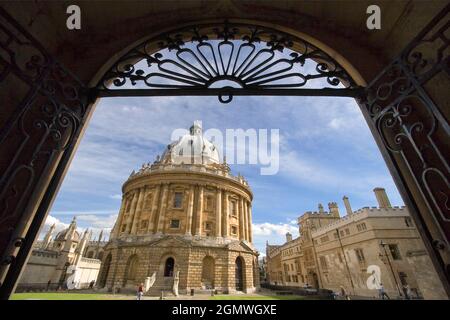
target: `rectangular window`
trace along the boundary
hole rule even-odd
[[[153,201],[152,194],[150,193],[146,196],[144,206],[145,209],[150,209],[152,205],[152,199]]]
[[[398,247],[399,246],[395,244],[391,244],[389,245],[388,246],[390,251],[393,259],[396,260],[401,260],[401,257],[400,252]]]
[[[212,211],[213,209],[213,200],[212,196],[208,196],[206,197],[205,210],[208,211]]]
[[[123,224],[121,230],[121,232],[125,232],[126,228],[126,224]]]
[[[232,235],[236,235],[237,233],[237,227],[236,226],[232,226],[231,229],[231,231]]]
[[[212,226],[211,222],[205,222],[205,229],[206,231],[210,231],[212,230]]]
[[[341,253],[338,253],[338,258],[340,263],[344,262],[343,261]]]
[[[148,226],[148,220],[142,220],[140,223],[140,229],[146,229]]]
[[[345,230],[346,235],[349,235],[350,233],[349,229],[347,227]]]
[[[180,227],[180,220],[171,220],[170,223],[170,228],[177,229]]]
[[[325,256],[320,256],[320,263],[323,269],[327,269],[328,267],[327,262]]]
[[[412,221],[410,217],[406,217],[405,219],[405,223],[407,227],[413,227]]]
[[[237,216],[237,205],[236,201],[231,201],[230,205],[231,215],[236,216]]]
[[[174,196],[174,200],[173,207],[176,208],[180,208],[182,207],[183,193],[181,192],[175,192]]]
[[[357,255],[358,262],[363,263],[365,262],[365,258],[363,252],[363,250],[361,249],[355,249],[356,257]]]

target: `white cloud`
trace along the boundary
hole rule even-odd
[[[122,199],[122,195],[120,194],[115,194],[108,196],[112,199],[120,200]]]
[[[279,235],[284,236],[288,231],[292,234],[298,233],[297,232],[297,228],[294,226],[289,224],[283,223],[277,224],[266,222],[264,223],[257,223],[252,225],[253,229],[253,232],[254,236],[264,236]]]
[[[269,241],[270,244],[283,244],[286,240],[286,236],[285,238],[287,232],[291,233],[294,238],[298,237],[298,226],[296,226],[296,221],[293,220],[288,223],[279,223],[277,224],[268,222],[258,223],[252,223],[253,239],[253,243],[259,252],[261,256],[265,256],[266,241]]]

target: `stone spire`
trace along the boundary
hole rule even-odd
[[[75,264],[76,266],[81,259],[86,246],[90,238],[90,234],[88,229],[86,229],[83,234],[82,238],[79,243],[76,252]]]
[[[202,121],[198,120],[196,120],[190,128],[190,134],[193,135],[201,135],[202,133]]]
[[[324,209],[322,204],[320,202],[318,205],[319,213],[324,213]]]
[[[337,217],[341,216],[339,214],[339,210],[338,206],[336,202],[331,202],[329,203],[328,204],[329,212],[332,216]]]
[[[52,240],[52,235],[56,226],[55,222],[50,228],[45,236],[41,246],[41,249],[47,249],[49,247]]]
[[[76,231],[77,226],[76,223],[76,217],[74,216],[72,221],[69,226],[67,233],[65,235],[65,240],[73,240],[74,235]]]
[[[99,235],[98,241],[98,245],[102,240],[103,236],[103,229],[102,229]]]

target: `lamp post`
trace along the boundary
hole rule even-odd
[[[339,230],[339,228],[336,228],[336,231],[337,237],[339,241],[340,246],[345,264],[347,271],[349,279],[353,292],[354,296],[355,294],[355,289],[351,274],[348,264],[347,259],[345,254],[344,249],[340,235]]]
[[[400,297],[402,296],[402,292],[401,291],[396,277],[394,272],[393,267],[390,261],[388,251],[387,253],[386,247],[388,244],[382,241],[381,239],[380,244],[383,248],[387,261],[391,271]]]

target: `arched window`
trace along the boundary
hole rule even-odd
[[[87,258],[92,258],[93,256],[93,252],[91,251],[90,250],[87,254]]]
[[[135,280],[136,278],[137,269],[139,260],[137,255],[134,255],[130,257],[128,261],[127,266],[126,280]]]
[[[238,256],[236,259],[235,264],[235,289],[238,291],[243,291],[244,287],[244,275],[245,269],[244,271],[245,265],[245,263],[242,257]]]
[[[99,280],[99,284],[100,288],[101,288],[105,287],[109,272],[112,258],[111,254],[108,254],[108,255],[103,263],[102,268],[100,272]]]
[[[172,257],[168,257],[165,263],[164,274],[165,277],[171,277],[173,276],[174,266],[174,259]]]
[[[103,251],[99,252],[99,253],[97,257],[97,259],[102,260],[103,256]]]
[[[202,265],[202,279],[201,277],[202,287],[203,285],[205,289],[212,289],[214,286],[215,267],[215,263],[214,258],[210,256],[206,256],[203,260]]]

